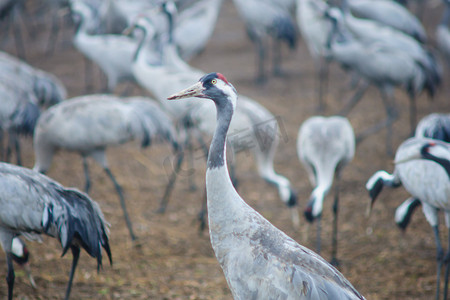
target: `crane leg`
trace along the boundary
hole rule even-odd
[[[434,226],[433,227],[433,232],[434,234],[437,251],[437,267],[436,294],[436,300],[439,300],[440,288],[440,276],[443,262],[443,258],[444,254],[443,255],[443,250],[439,235],[439,230],[437,225],[436,225]]]
[[[416,124],[417,110],[416,101],[414,97],[410,97],[410,129],[411,131],[410,136],[414,136],[415,132]]]
[[[321,250],[321,216],[319,216],[315,219],[317,219],[317,224],[316,241],[316,251],[320,256]]]
[[[339,115],[343,116],[347,116],[350,112],[362,98],[365,93],[369,87],[370,86],[367,82],[363,81],[361,85],[356,91],[352,98],[349,100],[347,102],[338,114]]]
[[[47,48],[46,50],[47,54],[53,54],[55,48],[56,40],[57,36],[59,32],[59,18],[58,14],[53,14],[52,19],[50,33],[47,43]]]
[[[255,39],[255,43],[257,50],[258,55],[257,56],[257,63],[258,71],[256,79],[256,84],[261,85],[265,83],[267,79],[265,75],[264,65],[265,55],[265,50],[264,45],[262,40],[256,37]]]
[[[8,300],[12,300],[13,298],[13,290],[15,278],[14,269],[13,265],[12,254],[8,252],[7,255],[6,260],[7,258],[7,266],[8,272],[6,278],[6,279],[8,286]]]
[[[131,237],[132,241],[136,240],[136,237],[133,231],[132,224],[127,211],[126,205],[121,186],[118,184],[115,178],[109,168],[105,167],[104,169],[106,173],[107,173],[114,185],[117,192],[119,196],[120,202],[123,212],[126,223]]]
[[[177,175],[180,170],[182,163],[184,159],[184,155],[183,151],[179,151],[177,155],[177,161],[175,167],[172,171],[171,175],[170,176],[168,185],[166,187],[165,192],[160,202],[160,205],[157,211],[157,213],[161,213],[161,214],[165,212],[167,205],[169,199],[175,183]]]
[[[282,76],[283,74],[283,72],[281,66],[281,40],[279,39],[274,39],[273,44],[273,60],[272,71],[273,75],[278,76]]]
[[[89,169],[88,165],[87,158],[83,156],[82,161],[83,159],[83,167],[85,178],[85,191],[88,195],[91,185],[90,180]]]
[[[339,265],[339,260],[338,262],[337,255],[338,241],[337,237],[338,233],[338,222],[339,200],[340,178],[340,173],[336,173],[336,178],[335,191],[333,209],[333,224],[332,243],[332,247],[331,264],[336,267]]]
[[[445,276],[444,281],[444,295],[443,299],[447,299],[448,293],[448,285],[450,270],[450,227],[448,230],[448,245],[447,252],[444,259],[444,263],[446,264]]]
[[[73,279],[77,265],[79,258],[80,252],[80,248],[73,246],[71,248],[73,257],[71,271],[70,270],[69,281],[67,287],[65,296],[65,300],[69,300],[72,285]]]
[[[206,188],[203,194],[202,205],[200,213],[198,215],[198,219],[200,223],[199,230],[200,234],[201,233],[205,230],[206,226],[207,205],[207,203]]]
[[[323,113],[324,112],[326,108],[325,99],[327,93],[328,87],[329,63],[326,59],[322,59],[319,66],[318,83],[318,94],[319,102],[318,107],[317,109],[319,113]]]
[[[17,22],[17,24],[12,23],[13,29],[13,31],[16,49],[18,55],[22,60],[26,60],[26,55],[20,26]],[[17,6],[13,9],[14,19],[18,19],[17,18],[19,14],[17,10]]]

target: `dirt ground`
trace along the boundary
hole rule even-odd
[[[82,252],[72,291],[72,299],[231,299],[231,295],[211,247],[207,231],[200,233],[197,219],[203,192],[205,165],[203,158],[196,158],[194,168],[180,176],[165,215],[155,213],[167,182],[172,158],[167,145],[158,145],[142,150],[134,142],[107,150],[111,168],[124,188],[126,200],[139,241],[139,245],[133,245],[129,237],[114,188],[102,169],[91,163],[93,183],[91,195],[99,204],[111,226],[110,239],[114,264],[110,266],[105,258],[102,270],[97,273],[95,260]],[[340,270],[367,299],[430,299],[434,297],[436,278],[436,258],[435,245],[431,229],[420,210],[415,214],[408,230],[402,234],[393,221],[394,209],[409,196],[403,188],[383,191],[370,218],[366,218],[365,211],[370,198],[364,186],[367,179],[378,169],[393,170],[392,157],[385,153],[385,129],[357,145],[355,158],[343,173],[339,227],[339,248]],[[279,119],[282,139],[275,159],[275,170],[289,178],[298,192],[300,212],[304,207],[312,189],[304,169],[297,158],[296,143],[297,132],[303,120],[315,114],[317,105],[314,65],[302,39],[294,52],[284,49],[283,66],[286,73],[284,77],[271,77],[265,86],[254,85],[255,53],[232,3],[228,0],[224,2],[214,34],[204,52],[190,63],[206,72],[217,71],[223,73],[239,92],[259,101]],[[26,52],[29,63],[59,76],[66,86],[70,97],[85,94],[84,59],[71,45],[72,28],[66,25],[57,39],[53,55],[45,51],[49,34],[50,17],[48,13],[32,36],[25,35]],[[33,291],[22,268],[16,267],[15,299],[61,299],[64,295],[72,258],[70,253],[61,259],[61,247],[55,239],[45,238],[43,244],[27,242],[31,253],[31,267],[38,287]],[[279,199],[276,190],[258,176],[253,160],[248,152],[238,154],[237,176],[240,182],[239,192],[248,203],[278,227],[300,243],[314,250],[315,225],[310,227],[302,217],[300,230],[295,230],[292,225],[289,212]],[[348,116],[356,134],[386,116],[378,91],[372,88]],[[84,180],[80,156],[62,151],[57,156],[48,175],[65,185],[83,188]],[[336,114],[351,94],[348,88],[348,77],[334,64],[331,73],[326,115]],[[448,77],[447,76],[433,102],[424,94],[418,100],[419,118],[432,112],[450,112]],[[398,90],[396,95],[401,117],[394,125],[394,148],[409,135],[408,102],[405,92]],[[330,260],[331,236],[331,195],[324,206],[322,237],[322,256]],[[431,41],[442,8],[437,7],[425,12],[425,22]],[[33,167],[34,160],[31,139],[23,139],[24,166]],[[131,86],[133,95],[148,95],[141,88],[128,84],[120,84],[115,93],[121,93]],[[94,89],[99,92],[105,80],[99,70],[94,68]],[[11,35],[4,37],[3,50],[16,54]],[[0,298],[6,298],[6,282],[2,279],[0,283]],[[189,189],[190,175],[198,187],[195,192]],[[442,239],[446,245],[446,228],[441,224]],[[0,278],[6,276],[6,267],[0,267]],[[0,254],[0,266],[5,266],[5,258]]]

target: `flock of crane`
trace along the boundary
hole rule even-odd
[[[423,90],[433,96],[442,82],[443,67],[435,52],[428,46],[426,33],[419,20],[403,6],[391,0],[347,0],[326,2],[322,0],[232,0],[245,23],[248,35],[257,50],[256,82],[263,85],[267,78],[265,63],[268,37],[274,40],[272,73],[282,75],[280,43],[287,42],[289,47],[295,48],[299,30],[317,67],[317,95],[319,112],[323,111],[330,62],[337,62],[350,74],[358,87],[354,96],[337,117],[314,116],[306,120],[298,131],[297,152],[314,188],[303,213],[308,221],[317,223],[316,253],[302,246],[275,227],[245,202],[236,191],[237,182],[232,158],[229,172],[227,166],[226,143],[231,147],[232,156],[246,147],[253,153],[260,177],[275,187],[281,200],[291,211],[293,225],[299,227],[297,195],[289,179],[274,171],[274,160],[280,137],[277,125],[270,132],[257,125],[276,119],[273,113],[255,100],[238,93],[231,83],[220,73],[207,74],[189,65],[188,61],[203,50],[212,34],[222,5],[223,0],[131,0],[72,0],[55,2],[68,7],[75,26],[73,45],[88,60],[96,64],[108,78],[104,93],[85,95],[67,99],[67,91],[59,78],[5,52],[0,52],[0,94],[0,125],[9,138],[4,157],[8,162],[14,147],[18,164],[0,163],[0,242],[6,254],[8,299],[12,299],[14,283],[14,261],[25,263],[26,246],[19,236],[38,241],[40,233],[59,239],[65,255],[70,248],[73,258],[65,299],[69,298],[81,247],[102,265],[102,247],[112,264],[108,225],[98,204],[89,197],[90,179],[87,157],[91,157],[103,168],[115,187],[131,239],[137,240],[122,188],[110,169],[105,153],[107,147],[138,139],[143,148],[155,142],[169,142],[177,161],[159,209],[164,211],[186,151],[195,142],[199,142],[207,154],[206,199],[211,244],[235,299],[365,299],[337,269],[339,186],[342,169],[354,159],[356,143],[387,126],[386,151],[392,153],[392,126],[398,116],[393,89],[399,87],[406,91],[410,100],[410,126],[413,137],[405,141],[396,151],[394,172],[378,171],[366,183],[373,204],[384,186],[395,187],[403,186],[412,195],[396,211],[396,222],[401,226],[407,226],[413,210],[420,205],[435,234],[437,252],[437,276],[436,299],[440,297],[441,268],[445,265],[444,300],[447,296],[450,267],[450,238],[447,253],[443,251],[438,230],[438,211],[443,211],[450,229],[450,114],[431,114],[416,125],[416,98]],[[82,155],[85,179],[85,193],[61,185],[45,175],[57,150],[73,151]],[[357,135],[346,116],[363,96],[370,84],[380,90],[387,115],[386,119]],[[324,201],[334,182],[332,257],[330,264],[321,257],[321,218]],[[450,1],[442,0],[445,7],[436,37],[443,61],[450,62]],[[35,163],[33,171],[21,166],[19,135],[32,135]],[[119,96],[114,94],[117,84],[125,81],[136,83],[156,98]],[[25,1],[4,1],[0,5],[3,15],[18,14]],[[20,36],[16,33],[17,52],[25,57]],[[209,153],[204,141],[205,137],[212,137]],[[239,142],[250,137],[251,141],[244,144]],[[227,132],[233,132],[233,138],[227,139]],[[36,285],[29,273],[31,284]]]

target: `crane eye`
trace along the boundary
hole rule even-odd
[[[212,79],[211,82],[214,86],[217,82],[217,80],[216,79]]]

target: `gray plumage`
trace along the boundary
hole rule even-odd
[[[135,239],[125,206],[122,189],[115,179],[109,168],[105,152],[108,147],[125,143],[134,140],[140,140],[142,147],[148,146],[154,141],[160,140],[169,141],[176,150],[178,146],[175,130],[170,118],[160,109],[158,105],[147,98],[131,98],[126,100],[110,95],[88,95],[70,99],[51,108],[42,114],[36,126],[34,137],[34,147],[36,159],[34,169],[40,172],[46,172],[50,167],[54,153],[60,149],[78,152],[83,158],[86,181],[85,190],[89,192],[90,182],[86,158],[90,156],[101,165],[112,181],[120,198],[131,237]]]
[[[332,261],[337,263],[337,218],[339,198],[339,188],[342,169],[353,159],[355,151],[355,138],[353,129],[348,119],[338,116],[327,117],[315,116],[305,120],[299,129],[297,141],[297,150],[298,156],[307,171],[311,183],[314,187],[307,205],[304,212],[308,221],[312,222],[318,218],[317,247],[316,251],[320,254],[320,221],[325,198],[333,184],[333,179],[336,178],[333,211],[334,219],[333,226]]]
[[[426,116],[420,120],[416,128],[415,135],[417,137],[426,137],[440,140],[444,141],[448,143],[450,142],[450,114],[438,113],[433,113]]]
[[[450,31],[449,27],[450,17],[450,1],[446,0],[443,0],[445,8],[440,21],[436,28],[435,36],[437,47],[448,67],[450,67]]]
[[[0,221],[0,242],[7,256],[8,272],[8,299],[12,299],[12,295],[14,280],[14,272],[11,259],[12,244],[13,238],[19,235],[23,235],[29,238],[37,238],[39,234],[45,234],[59,240],[63,249],[63,256],[70,248],[74,256],[71,273],[65,299],[69,298],[71,285],[81,246],[90,255],[97,259],[98,267],[102,265],[102,247],[106,251],[111,262],[111,255],[108,238],[109,226],[106,222],[98,205],[86,195],[74,189],[68,189],[46,176],[25,168],[5,163],[0,163]]]
[[[450,181],[445,169],[436,162],[419,158],[420,153],[423,146],[428,143],[432,143],[440,145],[447,150],[447,160],[450,156],[449,147],[447,143],[437,140],[426,138],[418,138],[414,137],[407,140],[400,145],[395,156],[395,169],[392,175],[384,171],[378,171],[367,181],[366,186],[372,200],[372,205],[383,188],[383,186],[396,187],[403,186],[412,196],[412,197],[421,201],[423,212],[428,222],[432,227],[436,243],[438,267],[437,274],[437,279],[436,298],[439,298],[441,268],[444,263],[450,256],[450,245],[444,257],[444,255],[439,236],[438,225],[439,225],[438,210],[442,210],[446,216],[446,220],[450,218]],[[448,269],[445,280],[444,295],[447,295],[448,283]],[[450,229],[448,222],[446,222],[447,228]]]
[[[217,259],[222,268],[234,299],[364,299],[340,273],[317,254],[300,245],[274,226],[246,203],[235,190],[231,182],[226,163],[226,135],[236,106],[237,94],[233,86],[220,73],[210,73],[201,78],[197,84],[168,98],[177,99],[197,96],[213,100],[217,110],[217,125],[209,151],[206,178],[210,239]]]
[[[391,0],[348,0],[352,13],[359,17],[374,20],[403,32],[411,36],[420,42],[425,43],[427,39],[426,32],[423,26],[416,16],[403,6]]]

